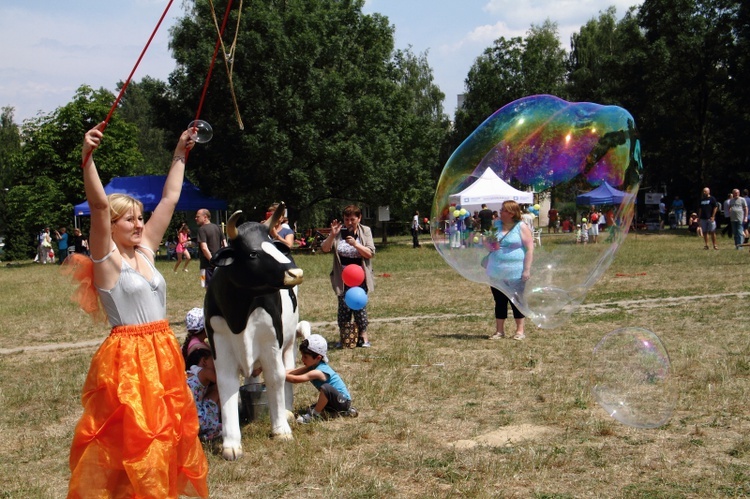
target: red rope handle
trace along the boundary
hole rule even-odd
[[[111,118],[130,82],[141,61],[150,45],[174,0],[170,0],[148,40],[123,86],[120,91],[114,103],[110,109],[107,116],[104,121],[104,125],[101,131],[104,132]],[[83,168],[90,158],[93,150],[88,153],[81,166]]]

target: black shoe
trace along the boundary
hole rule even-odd
[[[358,417],[359,413],[358,412],[354,407],[350,407],[348,411],[344,411],[339,414],[343,417],[349,417],[354,418]]]

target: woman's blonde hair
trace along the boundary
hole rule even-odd
[[[108,198],[110,209],[110,213],[111,223],[115,223],[126,214],[130,211],[139,212],[143,215],[143,204],[138,200],[128,195],[119,193],[109,194]]]
[[[507,211],[512,214],[513,220],[517,222],[521,220],[521,210],[520,206],[516,201],[510,200],[505,200],[502,205],[502,209]]]

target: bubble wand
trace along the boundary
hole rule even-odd
[[[114,103],[110,109],[103,123],[104,123],[103,127],[100,131],[104,132],[111,118],[130,82],[141,61],[150,45],[174,0],[170,0],[167,5],[157,24],[142,51],[128,77],[122,87]],[[84,159],[81,166],[82,168],[86,165],[94,150],[90,150]]]

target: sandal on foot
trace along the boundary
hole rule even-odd
[[[497,331],[495,334],[489,337],[490,340],[504,339],[505,337],[505,333],[500,331]]]
[[[523,334],[517,334],[512,338],[515,340],[523,340],[527,337]]]
[[[709,246],[707,244],[705,247],[704,245],[704,250],[709,250]]]
[[[714,250],[718,250],[719,249],[717,245],[714,245],[713,248]]]

